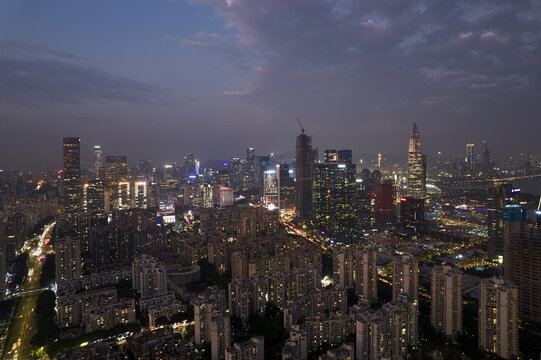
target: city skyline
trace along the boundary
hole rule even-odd
[[[50,162],[58,151],[51,140],[60,129],[65,137],[84,133],[87,144],[99,144],[112,153],[125,152],[129,158],[155,159],[193,151],[205,160],[216,159],[224,151],[233,155],[243,153],[244,143],[258,146],[262,153],[291,151],[291,139],[298,129],[294,119],[298,115],[321,148],[331,148],[339,144],[356,152],[374,151],[397,156],[402,153],[403,135],[416,120],[423,130],[425,153],[462,154],[462,145],[487,139],[494,158],[510,152],[535,153],[536,134],[541,130],[536,114],[540,111],[538,64],[540,59],[539,42],[533,34],[541,28],[535,0],[517,3],[480,1],[474,4],[452,1],[445,4],[370,2],[362,4],[320,1],[274,2],[271,6],[259,1],[161,1],[151,4],[140,2],[94,2],[90,4],[42,4],[9,0],[0,5],[2,16],[0,23],[2,118],[0,162],[3,167],[32,167]],[[9,151],[23,137],[31,144],[14,154]],[[63,73],[63,77],[50,77],[49,73]],[[502,127],[521,131],[501,132]]]

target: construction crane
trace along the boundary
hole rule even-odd
[[[304,132],[305,130],[298,116],[297,119],[297,120],[301,129],[302,135],[304,135]]]

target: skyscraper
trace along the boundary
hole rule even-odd
[[[338,161],[338,154],[336,149],[326,149],[324,152],[324,163],[329,164],[336,164]]]
[[[341,240],[352,240],[355,233],[356,211],[354,199],[356,194],[355,171],[355,164],[315,164],[313,179],[313,220],[316,227]]]
[[[81,197],[82,193],[81,189],[80,168],[80,138],[74,137],[63,137],[63,159],[64,165],[63,174],[64,196],[64,208],[66,213],[72,213],[80,210],[82,204]]]
[[[93,150],[94,154],[94,165],[93,163],[94,169],[93,167],[94,175],[95,179],[101,179],[100,172],[102,172],[103,164],[102,154],[102,150],[100,145],[95,145]]]
[[[313,190],[312,175],[313,163],[314,163],[311,138],[312,137],[305,135],[303,130],[301,134],[297,136],[296,145],[296,217],[302,220],[310,219],[312,214],[312,194]]]
[[[474,144],[467,144],[466,147],[466,156],[465,161],[466,159],[467,166],[469,170],[473,170],[474,168],[475,155],[474,150],[475,147]]]
[[[540,224],[528,224],[527,207],[523,205],[507,205],[504,209],[504,238],[505,242],[504,263],[504,278],[513,282],[518,287],[519,311],[522,318],[541,323],[541,308],[540,304],[541,294],[541,254],[541,233]]]
[[[487,245],[489,258],[493,259],[498,255],[502,255],[504,250],[504,221],[503,219],[504,209],[506,205],[510,204],[512,193],[512,187],[510,183],[499,183],[491,186],[488,190],[487,202],[488,208],[487,224],[488,234],[488,238]]]
[[[423,156],[422,152],[420,134],[416,123],[414,122],[412,131],[409,142],[408,159],[407,188],[407,196],[420,199],[426,197],[426,160],[423,160]]]
[[[289,164],[281,164],[276,166],[277,181],[278,191],[278,205],[281,211],[286,212],[294,211],[295,206],[295,184],[294,179],[290,176],[289,171]]]

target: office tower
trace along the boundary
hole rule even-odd
[[[263,178],[263,202],[265,206],[273,209],[278,207],[278,196],[277,179],[276,170],[265,170]]]
[[[373,208],[375,223],[382,225],[387,225],[396,223],[396,206],[394,201],[395,195],[395,187],[391,179],[387,179],[380,182],[373,182],[373,186],[370,186],[371,196],[374,204]]]
[[[377,285],[378,281],[377,266],[377,251],[368,247],[364,247],[362,248],[357,248],[355,254],[355,289],[356,293],[361,299],[365,299],[371,302],[377,302]]]
[[[131,204],[131,189],[130,182],[126,181],[123,181],[118,183],[118,188],[117,192],[118,194],[118,200],[114,203],[117,204],[114,209],[123,210],[129,209],[132,207]]]
[[[339,164],[351,164],[352,162],[352,151],[348,149],[344,149],[342,150],[338,150],[337,158]]]
[[[380,153],[378,153],[377,158],[377,167],[380,168],[382,167],[382,154]]]
[[[294,211],[295,207],[295,183],[294,179],[290,176],[289,171],[289,164],[281,164],[276,166],[277,181],[278,193],[278,206],[282,212],[290,212]]]
[[[256,169],[255,173],[256,179],[256,186],[259,192],[259,196],[263,196],[264,188],[264,181],[265,173],[270,170],[275,170],[271,163],[271,157],[267,155],[268,156],[258,156],[256,159],[257,164],[256,165]]]
[[[463,302],[462,291],[462,272],[449,266],[434,266],[432,270],[431,287],[431,326],[438,331],[442,331],[447,336],[454,336],[462,333],[462,306]]]
[[[81,259],[80,240],[69,237],[57,238],[54,244],[56,268],[56,281],[58,282],[76,279],[81,276]]]
[[[523,205],[507,205],[504,209],[504,238],[505,242],[504,261],[504,278],[510,281],[518,287],[519,312],[521,317],[536,322],[541,322],[541,309],[540,305],[541,293],[541,245],[541,232],[539,224],[528,224],[527,207]]]
[[[73,213],[79,211],[82,203],[81,198],[82,193],[81,189],[80,166],[80,138],[74,137],[63,137],[63,159],[64,165],[62,177],[63,177],[64,193],[64,209],[66,213]]]
[[[104,180],[89,180],[83,187],[83,207],[85,211],[91,214],[101,213],[105,212],[105,193]]]
[[[504,214],[504,209],[506,205],[510,204],[512,196],[512,187],[510,183],[496,183],[488,189],[487,203],[488,211],[487,221],[488,237],[487,245],[488,249],[488,255],[490,259],[494,259],[497,255],[502,255],[504,250],[504,222],[503,218]]]
[[[467,167],[469,170],[473,170],[474,168],[475,157],[474,148],[475,147],[474,144],[467,144],[466,147],[466,157],[465,159]]]
[[[407,196],[415,198],[424,198],[426,195],[426,160],[423,160],[420,135],[417,125],[414,121],[412,132],[409,141],[407,178]]]
[[[97,179],[102,179],[100,175],[102,175],[103,167],[102,150],[100,145],[96,145],[93,147],[94,159],[93,168],[94,174],[94,178]]]
[[[147,183],[144,181],[137,181],[134,183],[133,200],[133,207],[142,209],[146,209],[149,205],[147,191]]]
[[[494,353],[505,359],[509,359],[513,358],[519,354],[518,347],[519,342],[518,335],[518,288],[510,282],[497,278],[481,279],[479,289],[479,309],[478,332],[479,348],[485,351]]]
[[[419,233],[423,231],[425,227],[424,224],[424,199],[420,198],[402,197],[404,198],[400,198],[400,220],[403,227],[406,228],[412,229],[415,233]]]
[[[319,229],[327,233],[331,236],[340,239],[340,241],[351,240],[355,234],[356,212],[354,199],[356,193],[355,170],[355,164],[315,164],[313,174],[313,207],[312,212],[314,225]]]
[[[482,169],[486,176],[490,175],[492,171],[491,165],[490,154],[490,150],[488,149],[488,145],[487,141],[483,140],[483,144],[482,163]]]
[[[338,162],[338,153],[336,149],[328,149],[324,151],[324,163],[327,164],[337,164]]]
[[[126,182],[128,179],[127,156],[107,156],[106,159],[106,202],[106,208],[118,208],[119,191],[119,186],[118,186],[120,182]]]
[[[185,156],[184,161],[184,177],[188,177],[191,175],[196,175],[196,166],[195,161],[194,154],[190,153]]]
[[[312,176],[314,159],[313,156],[311,137],[304,134],[304,129],[301,134],[297,136],[296,143],[296,217],[302,220],[309,220],[312,215],[312,203],[313,189]]]
[[[393,302],[397,301],[401,295],[407,296],[408,300],[418,300],[419,278],[419,264],[417,259],[410,255],[403,255],[393,257],[393,282],[392,280],[393,287]]]
[[[255,189],[257,184],[256,183],[256,169],[257,165],[256,162],[255,151],[253,147],[246,148],[246,158],[241,170],[242,170],[242,191],[250,191]]]

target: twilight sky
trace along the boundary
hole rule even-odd
[[[255,145],[257,154],[292,151],[299,128],[295,118],[299,115],[317,148],[351,148],[356,152],[385,153],[397,158],[405,158],[411,123],[417,119],[425,152],[462,155],[465,143],[488,139],[494,156],[522,152],[539,153],[541,129],[541,0],[231,0],[106,0],[78,1],[0,0],[0,168],[47,165],[60,166],[62,136],[81,136],[84,162],[89,163],[91,145],[101,144],[106,154],[126,154],[129,160],[150,159],[158,161],[181,160],[187,151],[204,160],[243,156],[245,147]]]

